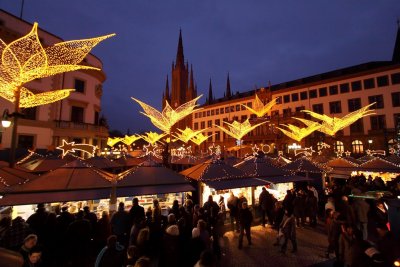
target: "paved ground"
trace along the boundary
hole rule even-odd
[[[297,228],[298,253],[294,254],[290,252],[292,248],[289,240],[286,256],[280,253],[280,247],[272,246],[276,239],[276,231],[269,227],[265,228],[259,226],[255,226],[251,228],[252,234],[252,247],[248,246],[246,238],[244,236],[243,247],[242,251],[238,249],[238,234],[230,231],[225,233],[224,240],[223,256],[220,262],[220,266],[233,267],[276,266],[294,266],[298,267],[303,266],[332,266],[332,260],[325,259],[325,253],[327,245],[327,239],[321,225],[317,229],[309,228]]]

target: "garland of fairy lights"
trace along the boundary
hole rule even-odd
[[[276,98],[264,105],[264,104],[259,98],[257,94],[255,94],[255,100],[252,108],[246,105],[242,104],[240,104],[258,117],[262,117],[268,113],[277,102],[277,99],[279,98]]]

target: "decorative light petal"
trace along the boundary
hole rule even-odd
[[[74,89],[61,89],[63,90],[58,90],[45,92],[31,95],[31,96],[21,98],[20,101],[20,107],[22,108],[26,108],[43,105],[55,102],[65,98],[69,96],[71,92],[76,90]]]

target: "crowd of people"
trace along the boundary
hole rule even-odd
[[[284,256],[290,240],[293,254],[298,253],[298,243],[296,237],[296,229],[306,227],[312,229],[317,228],[318,222],[325,222],[327,241],[326,257],[335,256],[335,265],[348,267],[365,266],[387,266],[395,260],[400,249],[398,242],[389,230],[387,209],[382,201],[353,197],[370,190],[390,190],[395,193],[396,189],[382,183],[358,175],[341,185],[336,184],[327,187],[326,192],[318,191],[312,186],[300,186],[288,191],[283,201],[279,201],[264,187],[258,198],[258,211],[250,210],[247,199],[241,194],[235,196],[232,191],[226,203],[222,195],[217,203],[211,195],[202,207],[188,198],[181,206],[176,199],[165,217],[157,199],[153,199],[153,205],[145,210],[139,203],[138,198],[133,199],[131,208],[127,210],[123,202],[119,203],[118,209],[111,217],[105,210],[99,219],[87,206],[75,214],[70,213],[67,206],[63,206],[59,213],[47,212],[44,204],[38,204],[36,212],[25,221],[20,217],[13,219],[6,217],[0,221],[0,246],[20,253],[24,260],[24,267],[79,266],[111,267],[132,266],[159,266],[163,267],[176,266],[216,266],[224,251],[222,239],[225,231],[224,224],[229,216],[230,230],[238,234],[237,246],[240,251],[243,247],[243,239],[246,234],[247,245],[252,246],[251,226],[254,225],[254,214],[260,212],[260,222],[263,227],[272,227],[276,233],[276,245]]]

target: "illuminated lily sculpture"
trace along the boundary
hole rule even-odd
[[[107,145],[111,147],[112,147],[116,146],[114,145],[121,141],[124,139],[120,137],[116,137],[112,138],[113,137],[108,137],[107,141]]]
[[[301,111],[310,115],[316,119],[321,120],[321,126],[318,130],[328,135],[333,136],[339,131],[349,126],[361,118],[375,114],[374,110],[368,109],[376,103],[372,103],[362,108],[348,114],[341,118],[334,117],[330,117],[324,114],[320,114],[307,110]],[[315,122],[308,120],[302,119],[301,121],[308,126],[312,126]]]
[[[288,129],[279,128],[281,127],[275,127],[278,129],[287,136],[299,142],[304,138],[309,135],[313,132],[321,128],[322,127],[320,123],[316,122],[312,122],[312,124],[308,125],[305,127],[301,128],[291,124],[280,124],[286,127]],[[303,122],[303,119],[297,118],[293,118],[299,120]]]
[[[155,126],[164,132],[170,134],[171,129],[176,123],[192,113],[195,110],[193,109],[199,105],[196,104],[197,100],[203,95],[200,95],[194,99],[187,102],[175,109],[172,108],[167,101],[164,109],[160,112],[156,109],[141,101],[137,99],[132,97],[132,99],[136,101],[143,109],[142,115],[149,117],[154,126]]]
[[[200,144],[207,140],[207,139],[212,136],[210,135],[203,135],[203,133],[200,133],[191,138],[191,141],[197,145],[200,146]]]
[[[223,122],[228,126],[229,130],[223,127],[216,125],[214,125],[230,136],[234,138],[239,141],[242,140],[242,139],[245,135],[266,122],[262,122],[252,126],[249,121],[249,119],[242,123],[235,121],[231,124],[227,122]]]
[[[138,135],[130,135],[132,136],[125,135],[125,137],[120,141],[129,146],[133,144],[136,141],[142,138],[142,136]]]
[[[243,106],[258,117],[262,117],[269,112],[276,103],[277,99],[278,98],[276,98],[272,100],[268,103],[264,105],[264,104],[259,98],[257,94],[255,94],[255,100],[252,108],[246,105],[241,104]]]
[[[185,143],[189,142],[190,140],[199,134],[207,130],[208,129],[204,129],[196,131],[195,131],[188,127],[186,127],[185,130],[177,129],[180,133],[176,133],[174,136],[178,139]]]
[[[160,141],[165,135],[166,137],[166,133],[164,133],[160,134],[156,132],[152,132],[150,131],[151,132],[146,132],[145,135],[140,135],[141,138],[148,143],[152,145],[156,144],[156,142]]]

